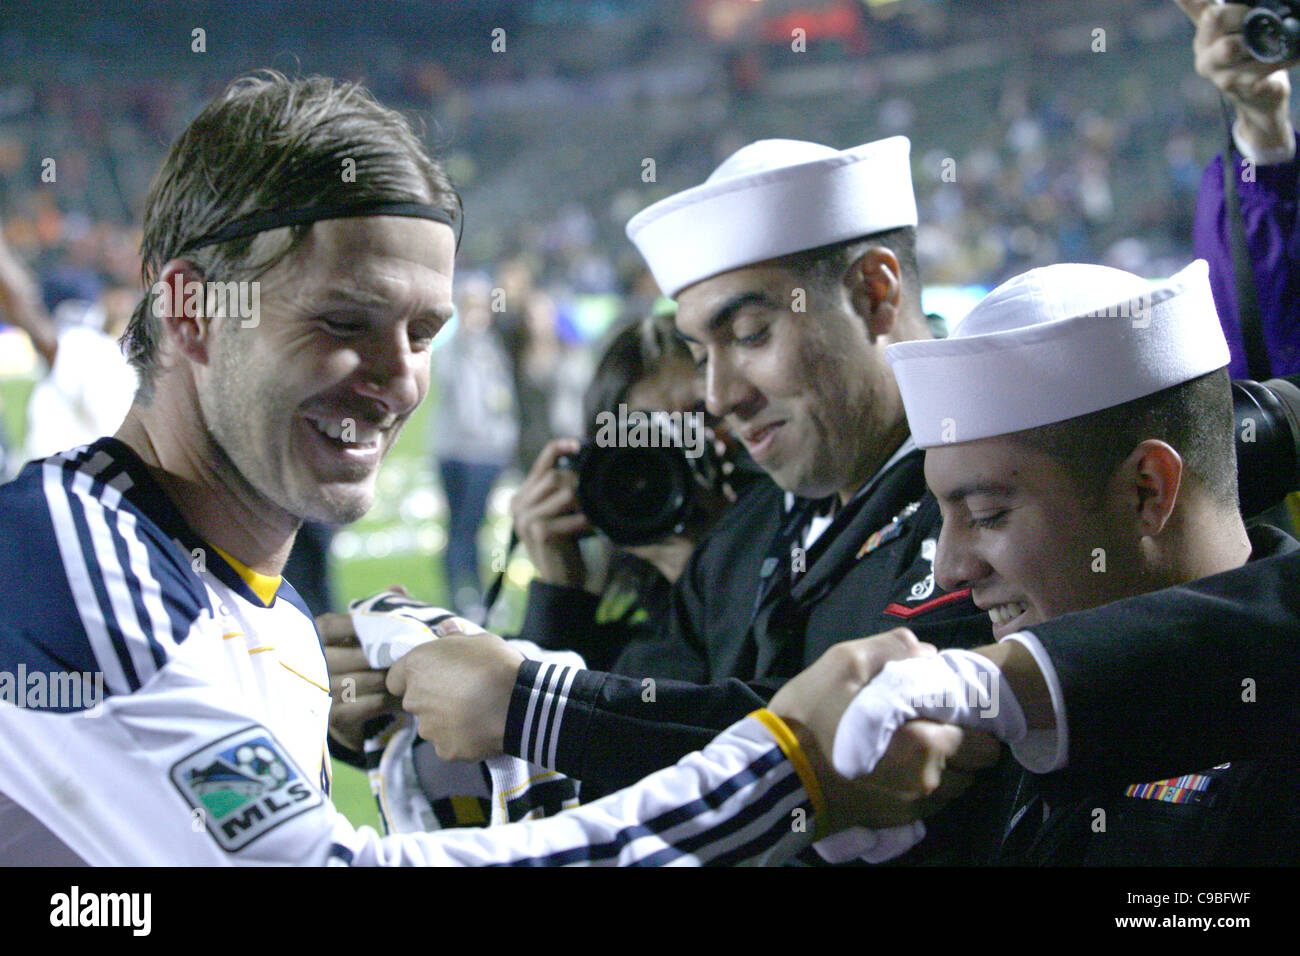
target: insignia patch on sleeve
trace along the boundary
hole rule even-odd
[[[264,728],[254,725],[209,744],[175,764],[170,773],[173,784],[205,823],[207,829],[224,849],[230,852],[238,851],[277,826],[323,802],[321,795],[309,785],[300,771]]]

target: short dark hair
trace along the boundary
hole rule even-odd
[[[404,116],[379,104],[363,86],[318,76],[292,79],[269,69],[239,77],[201,111],[173,145],[151,185],[146,202],[141,253],[143,282],[149,291],[165,264],[188,246],[215,229],[247,214],[347,202],[383,201],[431,203],[458,217],[461,200],[443,170],[428,154]],[[288,240],[268,244],[263,234],[220,242],[184,254],[210,281],[251,281],[275,266],[302,243],[312,226],[292,226]],[[148,292],[131,317],[122,339],[123,350],[140,375],[142,392],[148,396],[156,369],[161,331]]]
[[[597,416],[603,412],[615,411],[635,385],[659,372],[668,363],[677,361],[694,364],[690,350],[676,332],[671,316],[655,315],[627,324],[613,334],[599,359],[584,397],[583,408],[589,437],[594,437],[597,430]]]
[[[919,312],[920,275],[916,252],[916,227],[906,226],[874,234],[795,253],[782,257],[779,261],[806,279],[810,284],[824,289],[840,282],[851,265],[872,247],[882,246],[890,250],[898,260],[905,296],[913,297]]]
[[[1007,436],[1061,462],[1079,488],[1095,503],[1099,503],[1114,472],[1140,442],[1149,439],[1165,441],[1182,457],[1186,476],[1202,487],[1221,508],[1236,508],[1238,499],[1233,406],[1228,370],[1224,368],[1132,401],[1106,409]]]

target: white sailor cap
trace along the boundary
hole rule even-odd
[[[910,140],[900,135],[842,151],[814,143],[783,139],[760,140],[745,146],[722,163],[704,183],[657,202],[634,216],[626,226],[627,235],[644,257],[665,296],[674,297],[690,284],[715,275],[781,256],[918,223],[909,162]]]
[[[1055,423],[1138,399],[1226,366],[1230,356],[1212,299],[1206,262],[1199,259],[1165,282],[1153,283],[1125,271],[1094,265],[1064,264],[1035,269],[1007,281],[984,298],[947,339],[896,343],[885,352],[900,387],[914,441],[923,448],[1002,435]]]

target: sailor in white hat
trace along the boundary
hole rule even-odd
[[[1251,552],[1238,507],[1231,395],[1226,370],[1229,354],[1209,290],[1207,265],[1199,260],[1166,282],[1156,284],[1119,270],[1090,265],[1057,265],[1034,270],[1002,284],[972,311],[948,340],[897,345],[887,354],[900,384],[913,437],[926,452],[926,475],[945,515],[935,568],[939,585],[951,589],[972,587],[974,602],[989,611],[997,637],[1048,618],[1239,566]]]
[[[652,205],[629,221],[626,232],[641,252],[664,293],[678,300],[677,325],[705,370],[708,406],[714,414],[725,416],[754,458],[783,489],[808,499],[836,495],[847,503],[900,448],[907,433],[901,405],[883,356],[888,343],[930,337],[921,308],[914,249],[916,219],[907,138],[894,137],[843,151],[808,142],[774,139],[751,143],[723,162],[705,182]]]
[[[911,440],[899,390],[884,356],[888,345],[932,338],[922,307],[914,244],[917,221],[907,138],[895,137],[841,151],[813,143],[779,139],[754,142],[724,161],[704,183],[656,203],[633,218],[626,228],[665,294],[677,299],[676,325],[703,370],[708,410],[724,419],[777,486],[761,483],[725,514],[680,581],[672,620],[676,672],[691,654],[703,658],[696,673],[713,682],[730,677],[775,688],[838,642],[903,625],[938,647],[971,647],[989,641],[990,625],[964,592],[946,593],[936,586],[932,565],[939,528],[938,504],[925,491],[922,454]],[[930,841],[927,862],[964,862],[959,842]],[[716,694],[695,688],[695,710],[717,709]],[[904,850],[921,829],[885,841]]]
[[[1054,618],[1227,571],[1295,549],[1295,542],[1274,528],[1245,528],[1238,506],[1228,350],[1213,306],[1206,263],[1199,260],[1165,282],[1153,283],[1113,268],[1062,264],[1030,271],[996,288],[945,341],[900,344],[887,351],[903,395],[913,436],[926,453],[925,475],[944,515],[934,570],[940,587],[966,589],[989,615],[996,637],[1024,647],[1040,664],[1047,658],[1032,629]],[[993,845],[999,862],[1145,865],[1249,862],[1268,848],[1266,794],[1254,767],[1239,762],[1165,780],[1114,787],[1114,781],[1072,781],[1066,789],[1039,790],[1028,776],[1013,786],[1020,795]],[[849,705],[834,737],[835,768],[850,777],[869,769],[889,727],[920,715],[993,731],[1011,744],[1024,766],[1043,771],[1063,767],[1068,757],[1068,717],[1058,705],[1055,732],[1028,734],[1020,707],[984,653],[953,650],[922,660],[892,664]],[[1062,697],[1051,665],[1044,666],[1054,703]],[[1188,610],[1169,597],[1169,614],[1186,618]]]

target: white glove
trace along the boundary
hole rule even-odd
[[[894,732],[909,720],[921,718],[988,731],[1007,743],[1017,743],[1026,736],[1026,723],[1023,712],[1011,689],[1001,681],[1001,673],[990,659],[966,650],[947,650],[938,655],[889,662],[872,682],[860,691],[842,715],[836,731],[832,760],[835,771],[848,778],[870,775],[888,747]]]

